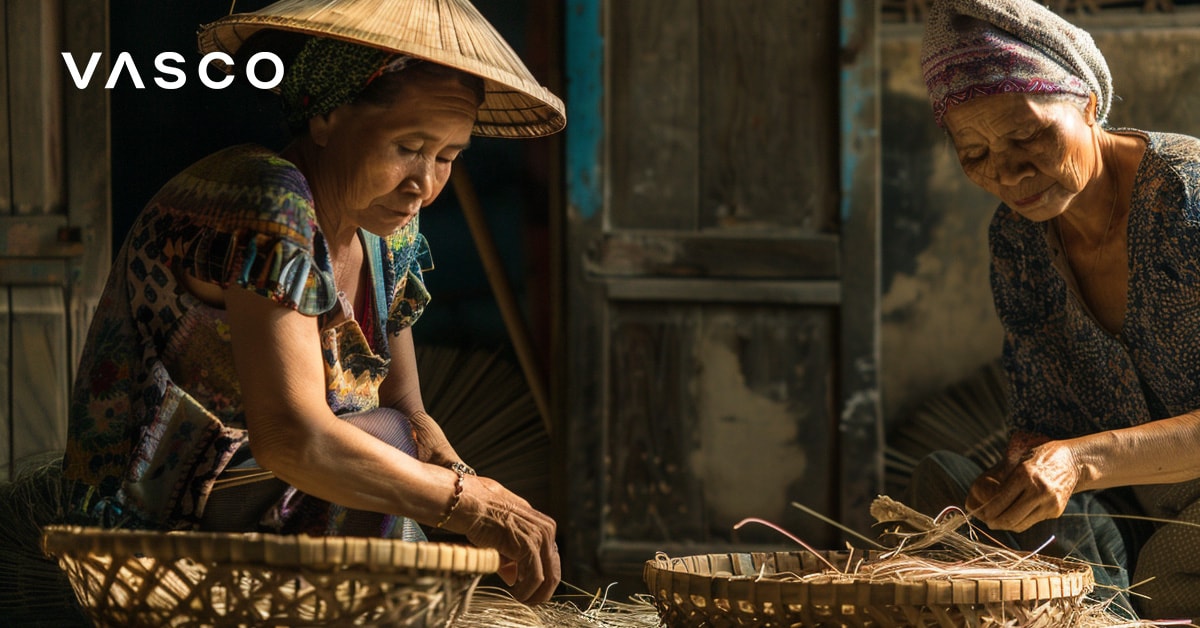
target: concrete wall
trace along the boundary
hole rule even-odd
[[[882,387],[885,418],[893,426],[924,399],[1000,355],[1002,332],[992,306],[988,277],[987,226],[997,201],[971,184],[962,173],[946,136],[932,121],[919,66],[920,29],[912,26],[890,26],[883,28],[882,55],[883,223],[883,272]],[[1075,20],[1090,31],[1111,66],[1116,97],[1109,125],[1200,135],[1200,20],[1196,14],[1148,17],[1134,14]]]

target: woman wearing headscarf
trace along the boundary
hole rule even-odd
[[[255,13],[231,15],[201,30],[201,49],[237,54],[242,45],[263,50],[289,37],[297,50],[279,89],[294,140],[279,153],[254,145],[235,146],[206,157],[170,180],[142,211],[118,254],[89,333],[73,391],[64,474],[72,483],[70,521],[110,527],[355,535],[423,540],[421,524],[445,529],[501,553],[515,598],[536,602],[550,598],[560,578],[554,521],[496,482],[479,476],[463,462],[423,406],[410,331],[430,300],[421,273],[431,267],[429,248],[418,227],[420,210],[437,198],[472,134],[527,138],[556,132],[566,124],[561,102],[536,82],[511,49],[467,1],[284,0]]]
[[[1057,534],[1052,550],[1094,562],[1100,596],[1113,595],[1125,607],[1130,571],[1141,613],[1157,617],[1200,617],[1200,534],[1191,526],[1158,523],[1145,541],[1121,514],[1192,522],[1200,517],[1200,358],[1200,141],[1187,136],[1106,127],[1113,92],[1108,68],[1090,36],[1031,0],[936,0],[930,8],[923,44],[922,67],[937,123],[947,131],[967,178],[1001,200],[989,229],[992,291],[1004,332],[1003,360],[1009,384],[1011,434],[1007,458],[986,472],[960,457],[940,453],[923,462],[914,477],[913,500],[929,511],[957,503],[994,530],[1015,531],[1011,541],[1030,551]]]

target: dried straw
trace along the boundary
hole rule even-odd
[[[656,628],[662,624],[651,598],[645,595],[632,597],[629,602],[614,602],[601,595],[561,595],[544,604],[529,606],[515,600],[505,590],[492,587],[480,587],[475,592],[469,610],[453,624],[454,628]]]
[[[61,453],[31,458],[12,481],[0,485],[0,609],[4,609],[5,625],[32,626],[78,626],[86,623],[84,612],[78,605],[66,576],[55,562],[42,553],[40,543],[42,526],[62,520],[66,485],[61,472]]]
[[[1007,417],[1009,406],[1007,398],[1005,375],[1000,363],[997,359],[923,402],[915,411],[889,434],[884,452],[886,483],[889,492],[898,493],[906,486],[917,463],[928,453],[939,450],[955,451],[974,461],[983,468],[989,468],[1002,457],[1007,440]]]

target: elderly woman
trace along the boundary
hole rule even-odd
[[[1012,541],[1033,550],[1054,533],[1059,551],[1095,562],[1099,584],[1122,589],[1136,582],[1141,613],[1156,617],[1200,617],[1200,534],[1189,525],[1160,524],[1144,545],[1119,514],[1200,522],[1200,360],[1200,141],[1186,136],[1105,127],[1112,97],[1108,68],[1089,36],[1031,0],[940,0],[930,7],[921,61],[936,120],[949,134],[966,177],[1001,200],[989,230],[994,303],[1004,328],[1004,360],[1009,382],[1012,433],[1007,459],[986,472],[958,457],[940,454],[924,462],[914,478],[913,499],[928,511],[958,503],[993,529],[1016,531]],[[1120,501],[1114,487],[1131,487],[1132,499]]]
[[[235,51],[247,34],[266,27],[285,26],[301,44],[287,69],[280,93],[295,139],[279,153],[254,145],[233,146],[201,160],[170,180],[140,214],[118,254],[89,334],[73,392],[64,474],[74,482],[70,519],[103,526],[379,536],[415,540],[425,538],[418,523],[461,534],[475,544],[496,549],[509,561],[503,570],[516,598],[535,602],[549,599],[560,579],[554,521],[496,482],[476,475],[459,457],[422,405],[410,329],[429,301],[421,273],[431,262],[417,217],[439,194],[473,133],[514,137],[550,134],[565,125],[560,102],[537,85],[516,56],[466,0],[451,1],[456,11],[438,14],[438,3],[413,1],[378,8],[372,0],[285,1],[256,13],[233,15],[202,31],[202,46]],[[431,48],[449,34],[476,47]]]

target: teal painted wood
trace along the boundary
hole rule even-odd
[[[570,0],[566,16],[566,102],[569,121],[566,131],[566,163],[567,197],[569,209],[585,221],[595,217],[603,207],[603,184],[602,179],[604,122],[603,117],[603,79],[604,45],[601,11],[602,0]]]
[[[879,69],[878,46],[879,0],[841,0],[840,42],[842,66],[839,79],[841,132],[841,207],[842,282],[840,379],[841,409],[838,425],[840,522],[865,534],[871,530],[870,503],[883,488],[883,426],[879,380],[880,347],[880,198]]]

